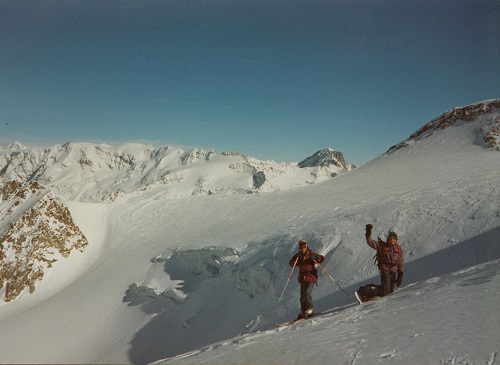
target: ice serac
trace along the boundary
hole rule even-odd
[[[14,300],[26,289],[33,294],[37,285],[43,278],[46,271],[58,260],[66,258],[75,250],[83,251],[88,243],[86,238],[74,222],[68,209],[56,195],[36,182],[24,183],[12,181],[1,185],[0,191],[0,211],[2,215],[0,223],[0,298],[7,302]]]
[[[487,148],[498,151],[500,150],[500,99],[492,99],[453,109],[446,112],[431,121],[414,133],[406,140],[392,147],[387,151],[390,152],[405,147],[412,141],[417,141],[430,136],[438,131],[464,123],[478,123],[477,132],[480,140]]]

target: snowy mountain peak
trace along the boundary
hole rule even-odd
[[[23,150],[28,149],[22,143],[15,141],[17,142],[12,143],[8,148],[8,149],[15,150]]]
[[[438,131],[442,130],[465,123],[477,123],[477,133],[487,148],[500,151],[500,99],[492,99],[453,109],[446,112],[431,121],[414,133],[406,140],[390,148],[388,152],[393,151],[408,145],[410,141],[416,141],[429,137]]]
[[[307,167],[317,167],[315,166],[326,167],[332,165],[336,166],[348,172],[351,168],[351,165],[346,162],[344,157],[342,153],[334,150],[330,148],[325,148],[325,149],[318,151],[312,155],[298,163],[298,166],[302,168]]]

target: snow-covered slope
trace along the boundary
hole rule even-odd
[[[159,189],[132,190],[113,203],[93,204],[71,201],[64,202],[90,245],[77,260],[85,260],[77,276],[65,281],[56,279],[73,271],[62,260],[54,263],[50,280],[31,294],[0,304],[0,362],[85,363],[145,363],[171,358],[178,363],[406,363],[495,363],[498,351],[497,338],[498,317],[497,302],[500,219],[500,152],[482,142],[485,128],[495,129],[500,123],[498,106],[468,122],[458,119],[447,128],[434,130],[427,138],[411,138],[404,148],[394,149],[363,166],[320,183],[262,194],[235,194],[191,195],[178,199],[166,199]],[[343,309],[293,327],[275,331],[275,323],[296,317],[299,308],[296,275],[289,284],[282,301],[278,300],[290,272],[288,260],[296,251],[297,240],[305,238],[313,249],[327,256],[323,266],[348,293],[367,282],[379,280],[372,259],[374,253],[364,242],[364,225],[373,222],[375,234],[396,230],[406,256],[405,283],[394,295],[368,305]],[[327,276],[320,273],[319,285],[313,293],[317,312],[352,304],[356,299],[343,293]],[[73,198],[83,200],[75,191]],[[58,287],[48,286],[56,280]]]

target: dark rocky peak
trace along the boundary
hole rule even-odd
[[[317,152],[298,163],[299,168],[310,167],[315,167],[317,166],[322,167],[326,167],[334,165],[347,171],[350,169],[350,165],[346,162],[344,157],[342,153],[334,150],[330,148],[326,148]]]

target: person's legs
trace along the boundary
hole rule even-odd
[[[308,309],[312,309],[312,311],[314,307],[313,303],[312,292],[315,283],[302,283],[301,286],[301,294],[300,298],[301,308],[302,313],[305,313]]]
[[[307,308],[306,305],[307,305],[306,300],[307,302],[307,283],[301,283],[300,286],[300,298],[301,312],[304,314]]]
[[[312,312],[307,314],[312,314],[313,310],[314,312],[314,307],[312,293],[315,283],[308,283],[306,291],[306,310],[311,310]]]
[[[390,293],[391,275],[390,273],[380,273],[381,279],[381,284],[379,296],[385,296],[389,294]]]
[[[393,293],[394,292],[397,278],[397,274],[395,273],[391,273],[390,276],[390,284],[389,293]]]

